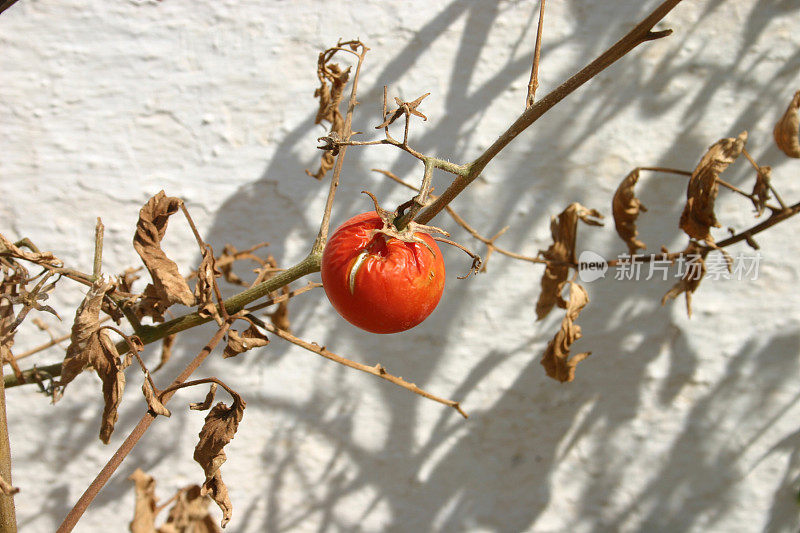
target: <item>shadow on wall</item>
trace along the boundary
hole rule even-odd
[[[386,531],[465,531],[475,527],[504,533],[532,529],[552,501],[551,488],[562,458],[590,433],[594,442],[609,441],[644,409],[641,387],[649,379],[648,366],[665,352],[669,360],[667,376],[660,379],[660,404],[647,407],[668,411],[677,397],[692,387],[698,356],[684,333],[658,305],[666,286],[641,283],[621,295],[619,284],[610,280],[593,286],[593,301],[580,318],[586,339],[603,348],[582,367],[592,377],[563,387],[545,378],[539,361],[543,344],[552,336],[555,322],[537,326],[530,301],[531,327],[513,352],[489,351],[450,396],[463,399],[499,364],[516,353],[530,356],[511,386],[491,405],[473,409],[467,424],[445,407],[426,443],[418,445],[411,434],[419,416],[418,397],[387,385],[380,388],[387,436],[382,450],[362,450],[352,439],[354,407],[347,402],[347,390],[317,390],[306,404],[292,403],[268,397],[248,398],[248,411],[279,410],[291,415],[296,424],[282,429],[264,446],[261,485],[249,489],[265,494],[266,510],[237,508],[237,530],[279,532],[320,523],[319,531],[360,531],[359,527],[339,519],[337,510],[354,494],[374,494],[364,511],[365,519],[378,507],[390,508]],[[648,531],[684,531],[710,523],[733,506],[732,491],[747,475],[740,456],[789,405],[775,406],[769,392],[797,379],[800,331],[747,345],[726,360],[726,377],[694,399],[680,437],[664,445],[663,463],[654,465],[648,481],[638,494],[617,494],[630,472],[627,461],[656,437],[643,431],[628,446],[587,449],[585,467],[591,478],[568,503],[571,516],[604,517],[590,529],[613,531],[634,521]],[[525,76],[530,66],[528,56],[515,60],[513,53],[495,76],[475,87],[477,61],[503,3],[456,0],[425,25],[376,78],[391,87],[428,47],[461,19],[467,20],[446,95],[447,108],[442,121],[414,132],[415,144],[459,162],[474,156],[460,148],[475,135],[471,124],[516,80]],[[246,248],[252,227],[291,229],[293,237],[312,242],[317,226],[306,226],[302,207],[325,186],[303,175],[318,159],[298,144],[313,127],[314,113],[285,137],[261,177],[240,190],[222,206],[206,240],[218,244],[230,242]],[[509,172],[491,205],[500,207],[488,227],[478,228],[489,235],[513,221],[512,212],[525,212],[525,226],[514,225],[503,241],[505,248],[516,250],[531,241],[535,228],[548,227],[549,217],[575,199],[559,177],[569,172],[569,154],[582,149],[578,140],[593,133],[588,125],[583,133],[544,118],[530,133],[530,146],[560,146],[558,154],[536,152]],[[697,149],[714,141],[697,138],[692,117],[701,115],[717,85],[734,80],[763,95],[735,120],[744,129],[792,91],[790,66],[773,79],[741,78],[738,61],[763,32],[772,14],[800,7],[784,2],[764,0],[753,9],[738,57],[726,65],[709,65],[708,92],[693,102],[684,127],[661,162],[641,162],[692,169],[697,159]],[[667,79],[693,68],[695,57],[667,58],[648,79],[642,54],[634,52],[613,68],[603,84],[591,83],[560,105],[564,112],[577,114],[590,102],[600,102],[594,115],[583,114],[573,127],[611,120],[632,105],[655,118],[675,103],[658,95]],[[580,49],[575,71],[618,37],[647,11],[638,0],[617,1],[612,9],[627,13],[625,22],[610,24],[605,2],[569,1],[579,27],[593,29],[568,36],[570,45]],[[299,509],[283,504],[284,478],[304,468],[301,449],[276,443],[301,441],[309,435],[324,438],[335,450],[321,479],[308,480],[307,502]],[[392,358],[392,370],[424,385],[439,367],[444,348],[412,361],[405,358],[407,337],[381,337],[381,352]],[[790,494],[800,466],[795,450],[768,518],[770,532],[797,528],[797,510]],[[436,344],[453,343],[459,310],[471,299],[466,283],[450,285],[446,312],[435,313]],[[363,171],[363,151],[347,152],[348,183],[341,186],[346,195],[368,182],[380,199],[396,186]],[[375,343],[346,329],[315,341],[332,346],[345,341],[369,354]],[[548,181],[541,207],[520,205],[520,200],[535,184],[531,174]],[[123,469],[95,505],[102,505],[130,491]],[[401,154],[389,168],[400,176],[417,175],[417,161]],[[652,244],[674,240],[678,231],[655,224],[647,229]],[[732,401],[761,424],[726,418],[726,407]],[[312,310],[314,298],[299,298],[292,309],[301,322]],[[739,425],[738,438],[723,442],[716,438],[722,424]],[[481,207],[468,193],[458,200],[460,212],[480,211]],[[776,444],[775,450],[799,449],[800,432]],[[159,462],[159,450],[172,447],[170,442],[157,443],[142,468]],[[270,236],[270,252],[279,258],[285,255],[287,244]],[[369,87],[358,99],[378,102],[383,87]],[[56,492],[53,516],[64,516],[65,496]],[[271,359],[287,353],[288,346],[275,341],[269,348]],[[603,310],[636,311],[635,323]],[[658,190],[654,181],[642,180],[640,197]],[[609,212],[610,197],[604,196],[588,203]],[[540,269],[530,269],[529,288],[538,288]],[[495,257],[487,277],[508,267]],[[139,415],[128,413],[117,424],[128,428]],[[680,215],[681,193],[670,207],[674,220]],[[95,429],[73,438],[95,441]],[[543,55],[562,44],[545,40]],[[607,508],[610,498],[631,502]],[[704,17],[726,5],[714,2]],[[747,370],[760,367],[756,382]],[[243,358],[239,365],[263,364]],[[533,48],[520,36],[519,47]],[[528,25],[535,24],[535,5]],[[331,417],[331,404],[340,409]]]
[[[353,411],[345,390],[317,391],[305,405],[265,397],[250,400],[250,409],[283,410],[297,422],[279,432],[264,448],[266,510],[243,509],[238,519],[243,530],[289,531],[309,520],[322,523],[318,531],[359,531],[360,527],[338,519],[337,509],[353,494],[375,494],[363,513],[365,518],[379,506],[388,507],[392,518],[385,531],[463,531],[478,527],[502,533],[531,529],[551,502],[551,486],[561,458],[589,433],[600,443],[631,423],[643,407],[640,386],[649,379],[647,367],[665,350],[669,359],[668,375],[661,380],[660,404],[650,408],[668,410],[677,397],[692,387],[698,356],[683,332],[657,304],[666,286],[639,284],[620,301],[619,285],[612,281],[594,287],[593,301],[581,319],[586,337],[604,349],[591,360],[591,378],[564,387],[547,381],[539,364],[541,346],[553,333],[534,324],[514,352],[530,355],[530,361],[496,403],[475,411],[466,425],[445,407],[429,440],[419,447],[412,436],[419,398],[388,386],[381,388],[388,436],[381,451],[364,450],[352,441]],[[694,400],[680,437],[664,446],[663,462],[652,467],[648,483],[611,512],[605,505],[631,474],[626,461],[656,437],[644,431],[624,448],[587,449],[586,466],[592,478],[569,503],[577,524],[581,516],[605,518],[591,529],[612,531],[635,522],[648,531],[684,531],[709,523],[732,508],[736,483],[746,483],[742,455],[788,405],[775,406],[770,393],[797,377],[800,332],[792,331],[762,343],[754,341],[727,359],[726,377]],[[486,36],[503,3],[454,1],[423,27],[376,78],[389,86],[445,31],[463,17],[467,22],[452,74],[443,121],[414,132],[416,145],[459,161],[470,157],[460,149],[478,115],[529,69],[528,59],[508,60],[493,78],[476,87],[472,81]],[[742,78],[738,65],[774,14],[799,8],[788,3],[764,0],[753,9],[741,48],[727,65],[710,65],[706,90],[691,105],[682,131],[661,162],[642,162],[693,169],[698,148],[715,140],[696,137],[694,116],[701,116],[718,86],[734,80],[763,96],[737,117],[736,124],[743,130],[791,93],[792,71],[800,57],[773,79]],[[293,185],[313,163],[293,156],[296,142],[313,126],[311,113],[306,121],[288,135],[260,179],[244,188],[221,209],[210,238],[215,242],[235,242],[242,220],[266,227],[296,216],[274,192],[291,188],[291,205],[302,205],[315,187]],[[644,76],[643,55],[634,52],[613,68],[614,85],[591,83],[562,104],[566,113],[598,100],[597,113],[579,124],[609,121],[629,106],[638,106],[655,118],[674,103],[658,95],[667,79],[693,68],[695,57],[666,58],[649,79]],[[540,140],[563,150],[555,156],[535,152],[510,173],[494,200],[501,207],[486,235],[506,225],[531,183],[532,168],[544,179],[566,173],[570,152],[580,150],[579,135],[544,118],[534,129],[532,147]],[[323,478],[311,480],[302,509],[282,503],[284,480],[304,467],[299,448],[283,448],[276,443],[301,441],[311,435],[326,439],[335,449]],[[607,24],[608,16],[598,2],[573,1],[569,4],[580,24],[604,30],[570,35],[570,43],[582,47],[581,62],[585,62],[624,31],[630,24]],[[511,250],[530,240],[533,228],[547,224],[556,207],[573,201],[561,180],[549,180],[547,208],[524,207],[528,228],[514,227],[503,242]],[[797,527],[798,517],[792,493],[800,463],[795,452],[775,499],[768,525],[771,532]],[[403,368],[406,338],[382,338],[382,354],[398,354],[392,369],[425,384],[440,363],[441,349]],[[438,341],[458,342],[448,335],[469,295],[463,284],[451,286],[447,312],[435,314]],[[461,399],[511,353],[489,352],[450,396]],[[348,151],[348,181],[355,184],[372,183],[378,197],[385,196],[393,186],[362,171],[361,150]],[[390,168],[400,176],[417,175],[416,161],[401,155]],[[647,229],[653,243],[673,240],[678,231],[655,225]],[[362,337],[338,330],[319,342],[333,346],[344,338],[357,347]],[[635,21],[646,11],[636,0],[614,5]],[[615,315],[591,310],[635,308],[636,322],[614,320]],[[730,402],[740,405],[736,413],[750,415],[761,424],[725,418]],[[739,428],[738,438],[722,442],[713,436],[731,426]],[[676,221],[683,201],[682,188],[677,188],[671,214]],[[359,100],[377,102],[382,88],[370,87]],[[797,450],[797,432],[775,446]],[[469,194],[459,200],[459,210],[475,209]],[[294,316],[307,314],[307,300],[297,302]],[[643,179],[640,197],[658,185]],[[709,7],[704,18],[726,7],[724,2]],[[538,287],[539,269],[534,269],[528,283]],[[316,227],[302,227],[310,243]],[[545,40],[543,55],[559,44]],[[340,411],[331,417],[330,405],[339,401]],[[271,252],[281,254],[283,243],[277,242]],[[755,382],[748,369],[760,369]],[[700,29],[702,20],[682,37]],[[599,199],[606,211],[610,198]],[[633,329],[641,335],[629,341]]]

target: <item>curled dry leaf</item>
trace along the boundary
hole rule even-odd
[[[592,352],[587,352],[576,354],[570,357],[570,349],[572,344],[582,336],[581,328],[574,323],[581,311],[589,302],[588,296],[584,288],[576,283],[569,281],[569,300],[566,306],[566,312],[561,324],[560,329],[549,343],[542,358],[541,362],[548,376],[561,382],[573,381],[577,364],[589,356]]]
[[[684,254],[686,260],[684,276],[663,296],[661,301],[662,307],[670,299],[677,298],[681,293],[685,294],[687,311],[688,316],[691,317],[692,313],[691,305],[692,295],[699,286],[706,273],[705,256],[706,252],[702,252],[699,246],[692,242]],[[730,256],[726,256],[727,261]]]
[[[209,391],[206,396],[203,402],[190,404],[190,409],[195,410],[207,410],[210,408],[215,396],[217,388],[217,383],[211,383]]]
[[[350,68],[343,70],[337,64],[328,62],[331,56],[329,49],[319,55],[317,74],[321,84],[315,91],[313,96],[319,100],[319,105],[314,124],[320,124],[324,121],[330,124],[330,133],[338,138],[344,138],[344,118],[339,108],[344,93],[344,89],[349,78]],[[334,165],[334,154],[329,151],[324,151],[320,166],[316,174],[306,170],[308,175],[321,180]]]
[[[180,303],[187,306],[194,305],[195,299],[184,278],[180,275],[177,265],[169,259],[161,248],[161,243],[166,231],[169,217],[179,210],[182,202],[179,198],[169,197],[162,190],[148,201],[141,209],[133,242],[135,248],[150,273],[153,283],[147,286],[143,294],[144,298],[152,301],[142,304],[141,310],[156,320],[163,320],[163,313],[171,304]]]
[[[253,325],[250,325],[241,335],[233,329],[229,330],[227,344],[223,354],[223,358],[229,358],[254,348],[266,346],[269,342],[268,338]]]
[[[202,486],[201,495],[210,495],[223,511],[222,528],[229,522],[232,512],[232,507],[227,488],[222,480],[220,468],[227,458],[223,449],[234,437],[242,417],[246,404],[238,394],[232,392],[233,402],[230,409],[223,401],[214,406],[206,417],[204,426],[199,434],[199,441],[195,449],[194,458],[203,468],[206,479]]]
[[[636,221],[641,211],[646,212],[646,208],[635,195],[634,188],[640,176],[640,170],[637,168],[632,171],[623,179],[615,193],[612,202],[612,209],[617,233],[627,245],[631,255],[636,254],[638,249],[646,249],[646,245],[641,240],[637,239],[638,231],[636,225]]]
[[[161,415],[169,418],[171,415],[170,411],[166,408],[156,395],[147,376],[146,375],[143,384],[142,389],[150,411],[151,411],[156,415]]]
[[[578,219],[590,225],[599,226],[603,224],[597,220],[604,217],[596,210],[587,208],[578,203],[573,203],[556,217],[551,217],[551,233],[554,243],[545,251],[540,251],[541,256],[549,261],[541,278],[541,291],[536,306],[537,319],[541,320],[551,311],[554,306],[565,307],[566,303],[560,296],[562,285],[568,278],[570,266],[576,264],[575,250]]]
[[[717,177],[741,154],[747,140],[746,130],[736,138],[724,138],[709,147],[690,177],[687,188],[687,200],[680,219],[679,227],[692,238],[703,241],[713,246],[714,240],[710,233],[710,227],[720,227],[714,212],[714,205],[718,190]]]
[[[752,191],[752,199],[756,212],[756,216],[760,216],[765,211],[766,203],[770,198],[769,191],[770,193],[771,170],[771,166],[762,166],[758,168],[756,182]]]
[[[289,319],[288,304],[288,299],[281,301],[273,312],[268,314],[271,322],[276,328],[291,333],[291,324]],[[287,285],[280,290],[281,295],[286,296],[290,294],[289,286]]]
[[[131,533],[156,533],[155,524],[157,501],[155,495],[155,487],[156,483],[153,477],[148,475],[138,468],[127,478],[134,482],[135,494],[135,505],[134,516],[129,526]]]
[[[26,251],[19,247],[0,233],[0,256],[5,255],[39,264],[43,263],[58,267],[63,266],[63,262],[57,258],[50,252],[36,252]]]
[[[203,257],[197,271],[197,282],[195,286],[194,293],[198,307],[198,315],[205,317],[212,317],[220,326],[224,322],[221,316],[214,300],[215,295],[213,289],[216,277],[221,276],[221,272],[215,268],[215,260],[211,247],[207,246],[203,250],[202,255]]]
[[[220,530],[211,516],[208,509],[210,498],[202,493],[201,487],[197,485],[191,485],[178,491],[175,497],[175,502],[169,512],[166,522],[158,529],[157,533],[220,533]]]
[[[782,117],[777,123],[773,131],[774,138],[777,145],[787,156],[794,158],[800,158],[800,119],[797,114],[800,109],[800,91],[797,91]]]
[[[125,385],[125,378],[123,372],[125,362],[121,361],[115,346],[106,333],[99,329],[99,313],[103,296],[112,284],[101,279],[92,285],[83,301],[77,310],[70,341],[63,364],[59,387],[61,391],[79,374],[87,367],[93,368],[103,383],[102,387],[105,404],[101,423],[100,438],[104,443],[108,443],[118,416],[117,411]]]
[[[174,345],[176,338],[176,334],[172,334],[167,336],[163,338],[162,343],[162,347],[159,364],[153,369],[153,373],[159,370],[170,360],[172,353],[172,349]]]

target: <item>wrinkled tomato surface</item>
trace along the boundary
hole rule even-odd
[[[421,243],[405,241],[373,231],[384,227],[381,218],[374,211],[357,215],[340,226],[329,239],[323,253],[321,268],[323,286],[329,300],[340,315],[354,325],[370,332],[383,334],[400,332],[418,325],[435,309],[442,295],[445,283],[445,265],[437,244],[428,234],[419,232],[413,234],[426,242],[430,249]]]

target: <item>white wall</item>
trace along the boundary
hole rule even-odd
[[[450,277],[442,304],[426,323],[404,334],[386,337],[358,332],[333,314],[322,292],[303,295],[292,305],[294,331],[358,361],[384,366],[437,394],[462,400],[470,420],[438,404],[280,342],[227,362],[215,355],[197,375],[217,375],[243,394],[249,406],[222,470],[235,507],[231,531],[785,531],[798,529],[800,317],[797,224],[793,219],[758,237],[763,256],[757,281],[707,281],[696,294],[693,319],[687,319],[682,302],[659,306],[671,282],[598,281],[587,285],[592,302],[579,319],[585,333],[575,351],[592,350],[573,383],[563,385],[546,378],[538,359],[561,321],[558,312],[537,324],[533,310],[542,269],[494,255],[485,275],[459,282],[468,264],[459,251],[447,251]],[[383,85],[407,100],[431,91],[421,108],[431,119],[412,126],[412,143],[433,155],[469,162],[503,130],[523,108],[539,3],[527,1],[286,2],[21,0],[0,17],[0,233],[29,238],[76,268],[90,270],[95,216],[106,224],[105,267],[110,274],[139,263],[130,245],[140,206],[160,189],[185,199],[204,236],[219,250],[228,241],[241,248],[266,240],[283,266],[303,258],[316,232],[327,186],[303,175],[317,161],[314,93],[316,54],[340,38],[359,37],[370,46],[354,129],[374,132]],[[485,177],[454,203],[457,210],[487,236],[510,224],[502,245],[532,255],[549,244],[549,217],[576,200],[610,216],[610,198],[620,179],[637,164],[692,169],[709,143],[747,128],[754,157],[773,168],[774,183],[787,201],[800,199],[799,162],[787,160],[771,143],[771,128],[800,84],[800,4],[785,0],[685,1],[659,27],[674,28],[674,36],[642,46],[547,114],[486,169]],[[117,430],[109,447],[99,443],[100,383],[91,373],[80,377],[56,407],[29,386],[7,392],[21,531],[52,532],[143,411],[139,375],[132,368]],[[122,531],[133,514],[133,495],[126,477],[138,466],[157,477],[160,497],[203,477],[191,456],[204,415],[179,407],[204,395],[200,390],[175,397],[172,420],[158,420],[86,514],[77,531]],[[547,4],[540,97],[617,40],[658,2],[573,0]],[[414,181],[422,174],[417,161],[386,147],[349,151],[334,214],[334,224],[369,207],[364,187],[394,206],[409,194],[369,170],[380,166]],[[643,240],[653,248],[683,246],[677,225],[686,183],[678,177],[644,176],[639,193],[650,210],[642,220]],[[188,228],[175,218],[165,248],[187,273],[198,258]],[[163,386],[213,333],[203,328],[181,335],[177,354],[156,379]],[[624,250],[609,221],[604,229],[582,228],[579,246],[612,257]],[[722,191],[717,212],[724,226],[746,227],[754,223],[749,203]],[[43,316],[58,332],[67,332],[81,289],[64,280],[54,304],[64,311],[64,323]],[[725,176],[749,189],[753,172],[740,161]],[[44,333],[28,330],[17,339],[20,351],[47,340]],[[478,246],[445,216],[436,219],[466,245]],[[53,350],[36,360],[43,365],[61,357]],[[437,191],[446,188],[448,176],[436,174]]]

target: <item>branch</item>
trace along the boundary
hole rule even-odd
[[[652,32],[652,28],[668,14],[682,0],[666,0],[641,22],[614,45],[584,68],[531,107],[525,110],[515,122],[488,148],[474,161],[468,165],[468,172],[466,176],[456,178],[444,193],[416,218],[419,223],[426,224],[435,217],[438,213],[479,176],[488,163],[515,138],[559,102],[571,93],[642,43],[664,37],[670,34],[671,30]]]
[[[534,105],[535,93],[539,85],[538,80],[538,71],[540,60],[541,42],[543,25],[543,21],[545,10],[545,0],[540,0],[540,10],[535,47],[530,80],[528,86],[526,101],[526,109],[530,108]]]
[[[232,315],[241,310],[247,305],[296,280],[311,273],[320,271],[321,256],[312,254],[296,265],[276,275],[268,280],[242,292],[224,301],[224,305],[227,313]],[[156,326],[143,326],[137,334],[144,345],[150,344],[169,335],[180,332],[211,321],[212,317],[203,317],[194,312]],[[50,377],[58,377],[61,373],[61,363],[24,370],[21,375],[26,378],[44,374]],[[5,387],[9,388],[23,384],[14,376],[8,375],[5,379]],[[117,345],[117,350],[126,350],[128,345],[123,342]]]
[[[289,333],[274,326],[260,321],[256,319],[259,326],[285,340],[337,363],[381,378],[421,396],[453,408],[465,418],[469,417],[461,408],[459,402],[442,398],[427,392],[420,388],[415,384],[388,373],[382,365],[370,366],[355,362],[331,352],[323,346],[307,342],[294,336]]]

